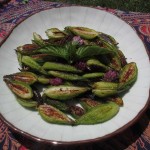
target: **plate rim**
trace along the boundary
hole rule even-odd
[[[106,140],[110,138],[110,137],[114,137],[115,135],[120,134],[127,129],[136,123],[142,116],[145,113],[149,106],[150,102],[150,90],[149,88],[149,93],[148,98],[145,105],[138,113],[135,118],[130,121],[126,124],[116,130],[115,131],[100,137],[95,138],[91,139],[82,140],[76,141],[65,141],[49,140],[37,137],[38,136],[31,135],[31,134],[16,127],[4,118],[4,117],[0,112],[0,118],[8,127],[10,129],[14,132],[19,134],[24,137],[34,141],[38,143],[43,143],[49,145],[59,145],[66,146],[70,145],[87,144],[93,142],[91,143],[101,142]],[[15,28],[19,25],[24,21],[30,17],[41,12],[43,12],[47,10],[56,9],[58,9],[64,7],[79,7],[90,8],[98,10],[103,11],[112,15],[113,15],[127,24],[132,28],[143,44],[144,46],[150,62],[150,54],[146,45],[142,40],[140,36],[134,28],[135,27],[131,26],[129,22],[127,22],[115,14],[106,10],[97,8],[98,7],[90,6],[70,5],[64,6],[60,6],[52,8],[48,8],[43,10],[39,10],[39,11],[29,15],[28,17],[22,20],[12,29],[7,37],[2,42],[0,46],[2,46],[11,34]]]

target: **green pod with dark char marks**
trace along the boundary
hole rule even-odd
[[[19,81],[30,85],[35,83],[37,80],[37,75],[31,72],[27,72],[23,71],[25,72],[19,72],[9,75],[4,76],[5,79],[6,77],[9,81],[10,78],[10,80]]]
[[[120,71],[122,66],[121,65],[121,61],[118,55],[118,54],[114,55],[111,55],[111,59],[110,62],[109,67],[113,68],[115,70]],[[117,51],[116,51],[117,53],[119,52]]]
[[[19,97],[25,99],[31,99],[33,97],[33,93],[32,89],[29,85],[22,82],[17,81],[5,80],[4,78],[4,80],[12,92]]]
[[[35,61],[39,63],[42,63],[49,60],[50,62],[50,60],[54,60],[57,59],[53,56],[48,55],[50,54],[36,54],[29,56]]]
[[[41,48],[36,44],[25,44],[25,45],[17,47],[16,51],[24,55],[29,55],[36,54],[38,49]]]
[[[79,80],[85,80],[85,78],[83,78],[83,77],[76,74],[67,73],[58,71],[48,71],[48,74],[51,75],[55,77],[62,78],[62,79],[74,81]]]
[[[78,119],[76,120],[75,124],[78,125],[89,125],[93,124],[102,123],[108,120],[109,120],[115,116],[119,111],[119,106],[113,102],[107,102],[107,103],[99,105],[93,108]]]
[[[87,87],[69,86],[69,85],[64,86],[66,85],[62,85],[58,86],[52,86],[48,88],[44,91],[44,94],[50,98],[60,100],[68,100],[78,96],[81,94],[82,94],[89,90],[89,88]]]
[[[119,78],[119,85],[118,89],[120,90],[129,89],[133,83],[137,80],[138,71],[137,66],[135,62],[131,62],[129,63],[122,68]]]
[[[79,27],[69,26],[65,28],[66,30],[71,32],[76,35],[78,35],[84,39],[93,39],[98,36],[98,32],[92,29],[85,27]]]
[[[55,70],[68,72],[79,73],[83,71],[79,70],[73,66],[67,64],[63,64],[54,62],[45,62],[43,66],[42,67],[43,69],[48,70]]]
[[[50,28],[52,29],[47,29],[45,32],[49,39],[59,39],[64,38],[67,34],[63,31],[62,31],[57,28]]]
[[[90,98],[81,98],[80,103],[85,110],[88,111],[94,107],[95,107],[101,104],[99,101],[94,100]]]
[[[73,120],[70,118],[65,114],[56,108],[50,105],[40,105],[38,108],[39,113],[44,120],[50,123],[59,124],[66,124],[70,125],[73,124]]]

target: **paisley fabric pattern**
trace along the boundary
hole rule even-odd
[[[84,150],[124,150],[122,149],[129,150],[150,150],[150,106],[149,108],[141,119],[134,125],[119,135],[118,135],[113,138],[100,143],[95,143],[83,146],[65,147],[61,148],[61,150],[77,150],[75,149]],[[53,2],[48,2],[40,0],[29,0],[28,4],[23,4],[21,0],[11,0],[8,4],[0,7],[0,46],[6,40],[9,35],[17,25],[25,19],[34,14],[40,11],[57,7],[66,6],[70,4],[66,4]],[[12,131],[0,120],[0,150],[24,150],[31,149],[35,150],[60,149],[60,147],[53,147],[43,144],[43,145],[30,140]],[[110,12],[116,15],[121,18],[132,26],[144,42],[149,55],[150,53],[150,14],[131,12],[127,12],[111,9],[103,8],[99,6],[95,8],[102,10]]]

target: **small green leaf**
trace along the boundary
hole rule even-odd
[[[94,56],[104,54],[114,53],[114,51],[104,48],[103,48],[99,46],[94,45],[92,46],[82,46],[79,48],[78,49],[76,53],[78,59],[85,58],[91,56],[89,57]]]

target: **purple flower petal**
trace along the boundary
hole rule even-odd
[[[81,62],[77,62],[75,65],[76,68],[83,71],[87,69],[87,64],[85,62],[79,61]]]
[[[116,71],[110,70],[104,74],[104,76],[103,80],[106,81],[110,82],[116,80],[118,77],[118,73]]]
[[[83,38],[82,40],[80,36],[74,36],[72,41],[74,45],[75,44],[76,45],[77,44],[78,45],[82,45],[84,42]]]
[[[60,85],[61,85],[63,81],[61,78],[52,78],[54,79],[50,79],[50,81],[49,81],[51,85],[57,85],[55,86]]]

